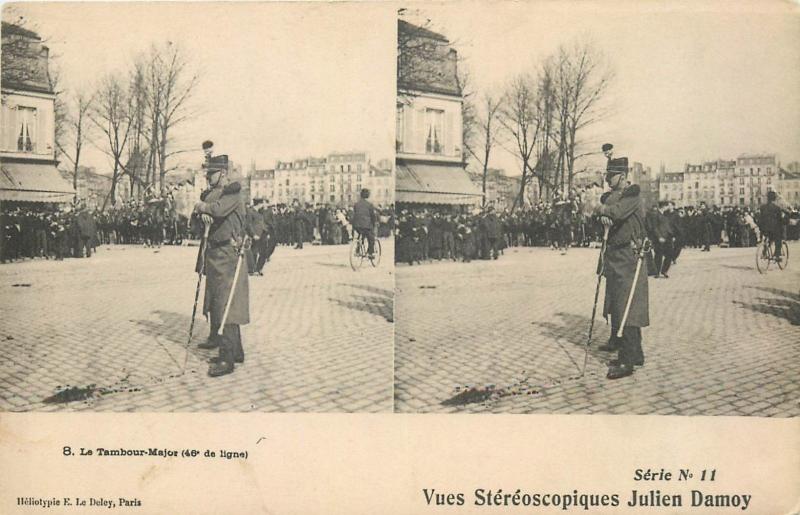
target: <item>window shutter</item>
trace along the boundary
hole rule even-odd
[[[426,135],[426,123],[425,108],[419,108],[414,110],[414,115],[415,119],[414,122],[415,132],[413,140],[414,140],[414,144],[412,152],[423,154],[425,153]]]
[[[0,138],[0,149],[5,150],[11,150],[9,143],[9,133],[12,132],[13,122],[11,118],[12,111],[8,108],[7,104],[3,103],[0,113],[0,125],[1,129]]]
[[[7,108],[8,120],[5,125],[6,129],[6,136],[4,143],[5,148],[11,151],[17,151],[18,120],[18,112],[16,108]]]
[[[404,130],[403,139],[403,152],[413,152],[415,143],[414,140],[414,132],[415,114],[413,109],[409,106],[403,105],[403,132]]]
[[[53,143],[51,143],[47,133],[49,124],[49,120],[47,114],[47,110],[38,109],[34,112],[36,113],[37,133],[37,137],[35,145],[35,152],[38,154],[46,154],[49,152],[48,148],[48,144],[52,147]]]
[[[456,135],[455,132],[456,128],[454,122],[454,117],[452,111],[448,110],[445,113],[443,124],[444,140],[443,142],[444,146],[444,154],[448,156],[455,156],[455,139]]]

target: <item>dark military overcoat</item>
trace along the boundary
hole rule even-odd
[[[233,281],[239,256],[237,250],[246,236],[246,208],[240,192],[240,185],[236,182],[223,187],[217,187],[207,192],[197,210],[200,213],[211,215],[213,219],[205,252],[205,268],[206,282],[203,313],[209,316],[212,326],[217,327],[221,322]],[[249,304],[248,271],[246,265],[243,261],[238,277],[236,287],[226,323],[242,325],[249,323]]]
[[[646,237],[645,224],[646,211],[637,185],[632,185],[621,191],[613,191],[603,197],[603,203],[598,210],[598,214],[609,217],[613,222],[609,235],[604,262],[604,275],[606,279],[605,301],[603,315],[607,318],[610,314],[612,323],[616,328],[621,322],[634,278],[637,262],[637,251]],[[645,327],[649,326],[648,273],[645,259],[642,263],[628,316],[625,325],[635,327]]]

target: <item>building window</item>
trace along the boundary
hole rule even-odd
[[[443,154],[444,110],[426,109],[426,153],[433,154]]]
[[[17,108],[17,122],[16,126],[17,144],[17,151],[24,152],[34,152],[36,149],[37,123],[37,110],[34,108],[19,106]]]

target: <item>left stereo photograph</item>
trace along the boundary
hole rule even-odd
[[[382,5],[187,3],[36,3],[5,5],[2,12],[2,108],[0,144],[0,355],[0,411],[247,412],[391,412],[393,408],[394,270],[394,181],[396,70],[396,24],[393,9]]]

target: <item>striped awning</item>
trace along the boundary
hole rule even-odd
[[[419,163],[398,163],[396,174],[396,202],[401,203],[464,205],[479,203],[482,195],[462,166],[457,164]]]
[[[50,163],[24,162],[14,162],[0,161],[0,201],[14,201],[60,203],[72,201],[75,195],[75,191],[71,185],[61,177],[54,164]]]

